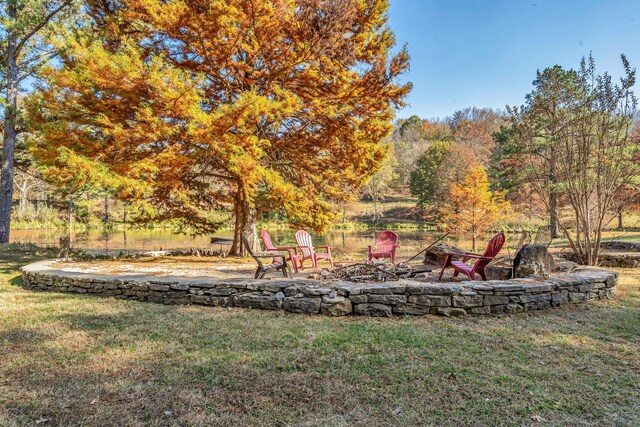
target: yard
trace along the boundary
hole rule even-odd
[[[4,253],[0,263],[0,425],[236,425],[374,426],[394,425],[640,425],[640,270],[620,270],[621,279],[615,300],[503,317],[440,318],[435,316],[385,319],[308,317],[275,312],[188,306],[169,306],[69,294],[37,293],[21,289],[18,268],[36,258]]]

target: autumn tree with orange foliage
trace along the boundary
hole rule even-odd
[[[48,71],[47,82],[29,109],[39,125],[44,141],[33,151],[54,178],[70,181],[104,179],[116,196],[138,206],[138,221],[172,220],[199,233],[214,231],[220,225],[206,216],[214,208],[232,210],[235,220],[233,253],[240,253],[240,235],[246,235],[255,246],[255,222],[261,211],[280,211],[292,225],[322,230],[335,219],[335,205],[346,200],[380,167],[388,148],[380,142],[389,132],[395,108],[401,107],[411,85],[397,83],[397,78],[408,68],[409,58],[405,48],[393,55],[394,37],[387,24],[388,0],[225,0],[162,1],[158,0],[88,1],[92,24],[60,42],[67,46],[59,67]]]
[[[456,142],[461,145],[466,147],[473,155],[476,159],[476,161],[486,167],[488,166],[495,147],[495,142],[493,134],[499,130],[504,120],[500,113],[489,108],[482,108],[472,107],[457,111],[450,120]]]
[[[505,200],[503,192],[492,192],[489,188],[489,184],[486,172],[482,166],[476,166],[471,168],[463,182],[452,184],[449,193],[449,203],[440,210],[446,231],[461,237],[472,237],[472,250],[476,252],[476,242],[478,237],[492,229],[500,222],[509,218],[511,214],[510,203]]]

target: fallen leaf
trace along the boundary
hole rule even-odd
[[[544,418],[538,415],[532,415],[530,418],[535,422],[542,422],[547,421]]]

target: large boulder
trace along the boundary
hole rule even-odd
[[[513,259],[509,257],[501,257],[493,260],[486,266],[484,270],[488,280],[507,280],[512,278],[513,272]]]
[[[515,278],[521,278],[531,276],[548,276],[553,271],[554,265],[553,257],[549,253],[545,245],[531,245],[527,244],[522,247],[515,257],[513,264]]]
[[[439,243],[434,245],[425,252],[424,263],[426,265],[434,267],[442,267],[446,259],[449,252],[453,252],[462,253],[467,252],[464,250],[449,244],[445,243]]]

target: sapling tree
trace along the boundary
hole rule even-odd
[[[454,235],[464,238],[471,238],[473,251],[476,252],[476,244],[479,237],[510,217],[511,213],[510,203],[504,200],[504,193],[499,191],[491,191],[486,172],[480,164],[471,168],[464,181],[452,183],[449,193],[449,199],[445,206],[440,209],[445,230]]]

